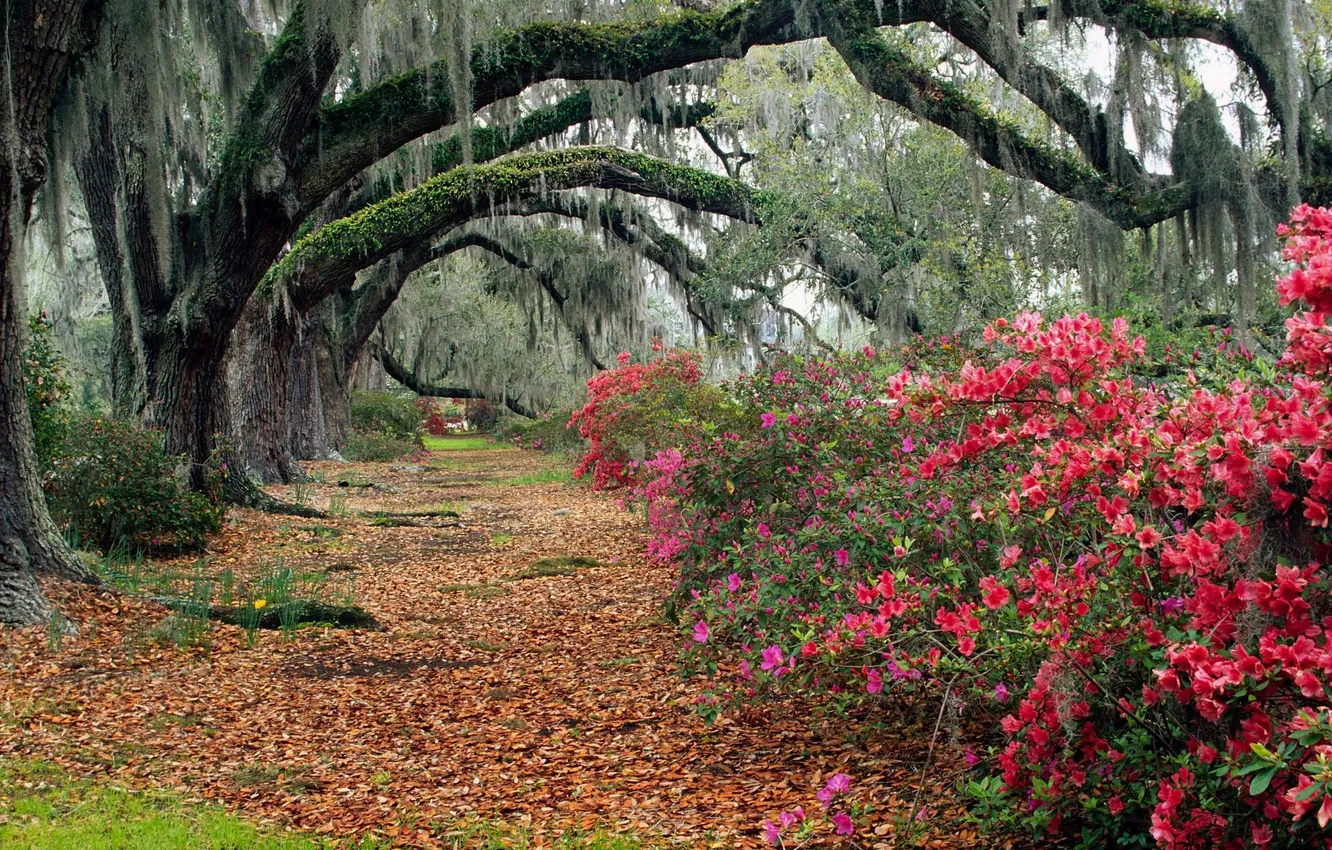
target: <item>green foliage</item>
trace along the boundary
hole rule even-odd
[[[364,431],[380,433],[408,440],[415,439],[426,418],[413,397],[384,392],[353,391],[351,398],[351,421],[353,428]]]
[[[419,451],[421,447],[419,439],[411,439],[380,432],[353,429],[347,440],[342,452],[345,458],[354,462],[382,462],[391,461],[410,456]]]
[[[352,432],[342,453],[349,460],[363,462],[392,461],[418,452],[422,448],[421,431],[425,421],[425,414],[416,403],[415,397],[384,392],[358,392],[352,392],[351,409]]]
[[[189,550],[201,547],[207,534],[218,532],[225,511],[221,501],[222,465],[210,463],[204,471],[205,489],[193,492],[188,486],[188,459],[165,454],[162,434],[113,419],[89,418],[72,421],[67,437],[53,455],[44,488],[52,515],[77,542],[92,544],[104,552],[119,546],[131,551],[156,550]]]
[[[65,377],[66,363],[52,340],[52,325],[44,314],[31,316],[29,322],[30,334],[23,358],[23,377],[33,429],[36,454],[43,465],[49,463],[56,449],[65,438],[69,428],[67,403],[71,389]]]
[[[508,420],[497,432],[497,438],[511,442],[519,447],[563,454],[577,455],[585,451],[587,444],[576,428],[570,428],[569,423],[574,411],[566,410],[556,412],[541,420]]]
[[[430,451],[477,451],[497,448],[496,444],[487,437],[438,437],[428,436],[423,439],[425,448]]]
[[[0,766],[0,847],[26,848],[30,850],[158,850],[162,848],[191,848],[195,850],[334,850],[338,848],[369,850],[385,846],[371,839],[363,841],[338,840],[298,835],[279,835],[246,822],[219,807],[186,800],[174,794],[136,791],[109,784],[77,779],[52,764],[12,760]]]

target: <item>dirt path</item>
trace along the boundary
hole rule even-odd
[[[43,629],[0,631],[0,757],[48,758],[80,773],[112,775],[134,784],[173,788],[304,829],[339,834],[373,831],[405,846],[435,847],[457,836],[458,825],[490,818],[529,827],[539,836],[572,826],[630,831],[700,846],[755,846],[762,820],[796,804],[813,810],[821,778],[840,768],[856,777],[858,796],[879,810],[862,820],[861,845],[887,847],[911,844],[901,821],[911,809],[925,735],[918,727],[895,732],[821,719],[814,706],[792,702],[740,712],[709,728],[690,711],[696,685],[681,681],[674,667],[681,634],[660,616],[660,600],[671,584],[671,571],[645,560],[641,520],[621,510],[615,499],[556,481],[549,460],[535,453],[496,449],[434,452],[428,467],[315,465],[326,481],[301,495],[350,514],[313,522],[237,511],[211,554],[206,570],[240,577],[271,568],[276,558],[294,570],[354,581],[356,599],[386,626],[381,632],[305,628],[288,637],[264,631],[251,649],[239,629],[215,624],[203,645],[182,649],[148,635],[165,610],[109,591],[50,586],[52,598],[82,631],[59,640]],[[925,846],[989,846],[954,821],[950,776],[931,776]],[[571,556],[598,561],[569,575],[507,580],[540,559]],[[454,509],[461,517],[423,517],[413,526],[387,527],[356,511]]]

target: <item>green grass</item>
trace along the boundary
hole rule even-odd
[[[650,843],[633,835],[621,835],[605,832],[566,832],[554,840],[534,841],[531,835],[522,828],[485,821],[470,821],[456,823],[437,828],[436,833],[448,846],[457,850],[526,850],[535,846],[559,850],[646,850],[651,847],[684,846]]]
[[[518,486],[557,483],[566,484],[572,482],[572,471],[566,468],[556,467],[540,470],[536,472],[505,479],[502,483],[508,486]]]
[[[361,841],[335,840],[297,834],[283,834],[248,823],[218,806],[203,804],[164,792],[139,792],[111,784],[73,778],[57,767],[40,762],[10,762],[0,765],[0,848],[32,850],[258,850],[332,850],[336,848],[379,849],[387,845],[371,840]]]
[[[42,762],[12,760],[0,764],[0,850],[252,850],[387,850],[388,845],[373,838],[358,840],[327,838],[298,833],[283,833],[247,822],[215,805],[189,800],[175,793],[132,790],[109,782],[75,778],[56,766]],[[535,846],[557,850],[647,850],[652,847],[676,847],[607,832],[567,832],[555,839],[536,840],[523,826],[471,819],[433,824],[433,831],[447,846],[459,850],[526,850]],[[393,777],[382,770],[370,778],[376,785],[387,786]]]
[[[576,575],[579,569],[595,568],[605,566],[601,562],[582,556],[563,556],[559,557],[541,559],[518,571],[504,577],[503,581],[517,581],[548,577],[567,577]]]
[[[451,436],[441,437],[428,435],[423,438],[425,449],[432,451],[448,451],[452,450],[461,451],[494,449],[505,448],[488,437],[455,437]]]

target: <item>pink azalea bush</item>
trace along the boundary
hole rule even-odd
[[[672,608],[686,630],[692,667],[711,680],[701,701],[706,712],[781,689],[827,690],[861,702],[921,694],[1002,717],[995,738],[968,752],[966,789],[980,819],[1096,848],[1121,844],[1169,848],[1332,847],[1332,584],[1327,576],[1329,503],[1332,499],[1332,211],[1305,206],[1280,231],[1293,270],[1277,283],[1280,301],[1300,309],[1287,323],[1289,347],[1275,369],[1245,368],[1243,380],[1143,379],[1144,345],[1125,325],[1083,315],[1050,321],[1032,312],[991,324],[979,349],[938,340],[899,351],[785,360],[726,389],[746,411],[744,426],[699,430],[643,468],[638,491],[651,503],[657,552],[682,568]],[[783,825],[772,823],[767,837],[780,841]]]

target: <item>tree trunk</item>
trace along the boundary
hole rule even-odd
[[[226,371],[232,418],[229,434],[234,456],[247,473],[266,483],[289,483],[299,477],[300,472],[292,452],[291,412],[289,395],[293,353],[297,346],[298,320],[282,305],[276,305],[260,291],[251,297],[233,334],[227,357]]]
[[[350,397],[350,366],[344,354],[343,345],[332,325],[332,306],[327,302],[320,308],[326,311],[321,318],[321,331],[316,340],[316,361],[323,421],[330,448],[338,453],[343,449],[351,432]]]
[[[146,382],[146,377],[140,330],[141,316],[137,302],[137,290],[131,284],[131,277],[121,245],[119,193],[120,179],[113,128],[108,109],[104,108],[96,112],[87,151],[76,163],[76,175],[88,214],[98,263],[108,300],[113,326],[110,350],[110,381],[113,410],[117,416],[131,417],[140,402]]]
[[[23,214],[16,184],[11,137],[0,155],[0,291],[0,622],[23,624],[37,623],[50,615],[33,573],[41,571],[63,574],[77,573],[79,561],[68,549],[48,513],[41,487],[22,372],[22,356],[26,341],[27,304],[21,276],[24,265],[22,250]]]
[[[27,301],[23,278],[23,239],[34,194],[47,176],[45,140],[51,106],[61,84],[90,44],[101,12],[100,3],[71,0],[44,0],[39,11],[31,0],[11,0],[0,19],[0,352],[0,623],[27,624],[39,622],[50,614],[35,577],[39,572],[92,581],[92,575],[64,542],[49,514],[41,487],[22,372],[22,358],[27,338]]]
[[[291,360],[288,396],[290,405],[290,441],[293,455],[298,460],[315,460],[340,459],[331,434],[327,415],[321,361],[327,347],[324,338],[324,314],[328,301],[301,317],[300,332]]]

